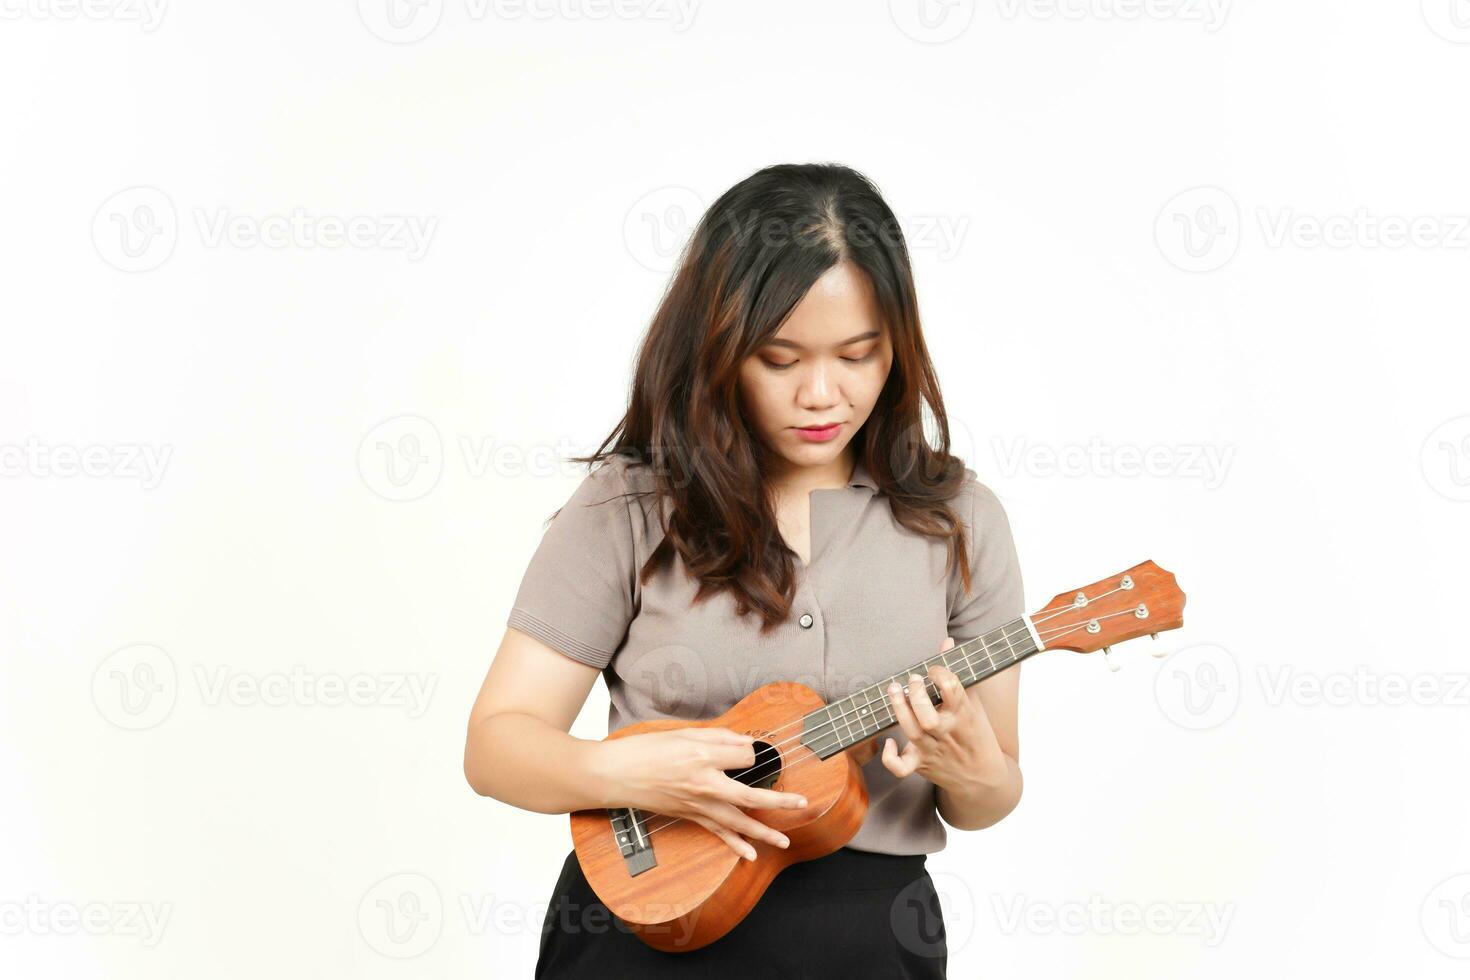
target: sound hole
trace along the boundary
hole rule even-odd
[[[781,770],[781,758],[779,752],[769,743],[757,739],[752,742],[752,746],[755,751],[755,762],[751,767],[735,770],[725,770],[727,775],[744,784],[757,788],[771,788],[778,780]]]

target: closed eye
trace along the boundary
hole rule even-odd
[[[877,352],[876,348],[866,354],[859,357],[844,357],[840,358],[842,361],[855,364],[862,363],[872,360],[875,356]],[[792,367],[799,362],[795,361],[785,363],[775,362],[762,359],[764,364],[772,370],[783,371]]]

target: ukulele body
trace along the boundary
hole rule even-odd
[[[868,810],[868,790],[860,765],[845,749],[823,760],[801,742],[802,718],[827,704],[811,687],[782,680],[757,688],[719,717],[703,720],[664,719],[631,724],[607,736],[608,740],[649,732],[696,727],[718,727],[755,736],[756,764],[749,770],[726,770],[735,779],[744,771],[761,777],[740,780],[752,786],[803,795],[809,805],[803,809],[741,809],[747,814],[788,836],[791,845],[784,849],[753,839],[754,861],[739,857],[724,840],[694,821],[638,810],[655,832],[645,837],[652,866],[633,874],[612,822],[613,809],[582,810],[571,813],[572,842],[582,871],[599,900],[648,946],[668,952],[688,952],[725,936],[753,908],[777,874],[790,865],[833,853],[858,833]]]

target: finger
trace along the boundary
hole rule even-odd
[[[733,804],[722,803],[715,806],[713,816],[732,830],[753,839],[758,839],[784,849],[789,846],[789,839],[779,831],[745,814]]]
[[[909,703],[904,696],[900,687],[896,681],[887,688],[886,693],[891,707],[902,731],[911,741],[919,737],[921,732]]]
[[[729,793],[727,801],[741,807],[752,809],[799,809],[807,806],[807,801],[801,794],[783,792],[767,789],[750,787],[732,778],[727,777]]]
[[[722,770],[733,770],[753,768],[757,761],[757,754],[753,743],[742,746],[715,742],[705,744],[703,756],[709,764]]]
[[[885,741],[883,753],[883,762],[886,768],[896,776],[902,778],[912,773],[916,767],[916,759],[912,757],[906,758],[897,751],[895,739],[890,738]],[[911,741],[906,750],[914,748]]]
[[[908,683],[908,695],[919,726],[924,732],[931,732],[937,727],[939,718],[928,692],[927,679],[911,672]]]
[[[931,672],[942,696],[941,713],[957,713],[965,709],[970,703],[963,684],[957,675],[950,669],[938,664]]]
[[[741,836],[730,831],[709,818],[696,816],[693,819],[727,844],[739,856],[748,860],[754,860],[757,854],[752,845]]]
[[[947,636],[940,647],[940,651],[942,652],[955,646],[955,642],[953,637]]]
[[[750,745],[753,741],[753,736],[722,727],[692,727],[679,730],[686,737],[700,740],[735,745]]]

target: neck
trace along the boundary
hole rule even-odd
[[[898,722],[885,690],[894,680],[906,687],[908,674],[915,673],[922,677],[926,694],[934,705],[942,702],[942,696],[927,674],[931,666],[942,664],[955,673],[966,688],[1043,649],[1028,616],[1023,615],[1007,624],[916,664],[871,686],[804,716],[801,742],[823,760],[865,740]]]
[[[782,496],[801,497],[813,489],[844,487],[850,482],[857,460],[856,453],[849,445],[842,454],[830,463],[810,466],[796,466],[786,463],[767,476],[767,483]]]

